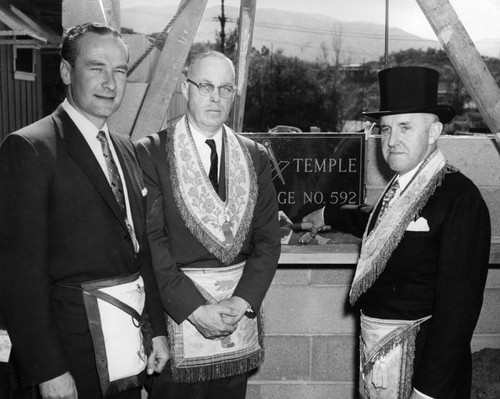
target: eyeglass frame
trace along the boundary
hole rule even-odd
[[[230,99],[236,92],[236,86],[232,85],[224,85],[216,86],[211,83],[207,82],[204,82],[198,83],[194,81],[189,78],[185,79],[188,83],[192,83],[193,85],[197,87],[198,91],[201,96],[207,97],[211,96],[215,89],[217,88],[218,93],[220,97],[226,99]],[[231,93],[226,97],[226,96],[221,94],[221,89],[228,89],[228,87],[232,89]],[[207,86],[212,88],[207,94],[203,94],[201,91],[200,86],[207,88]]]

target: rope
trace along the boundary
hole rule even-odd
[[[178,8],[176,13],[161,33],[157,37],[154,41],[141,57],[138,58],[129,70],[127,74],[127,77],[131,75],[133,72],[143,61],[150,53],[156,46],[160,41],[165,40],[168,36],[168,32],[179,16],[184,10],[191,1],[192,0],[184,0]]]

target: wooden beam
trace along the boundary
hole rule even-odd
[[[474,101],[492,133],[495,133],[496,140],[500,143],[500,90],[478,51],[450,3],[449,0],[416,0],[428,20],[451,62]]]
[[[233,112],[233,121],[232,126],[235,131],[241,132],[243,124],[246,94],[250,56],[252,45],[253,30],[254,26],[256,7],[256,0],[241,0],[239,23],[239,29],[238,46],[236,72],[236,77],[237,93],[235,97]]]
[[[120,31],[120,0],[88,0],[84,1],[78,0],[62,0],[62,24],[64,31],[75,25],[91,21],[99,22],[112,27]]]
[[[178,8],[185,7],[171,27],[160,57],[153,77],[133,128],[131,137],[135,140],[157,132],[162,127],[177,81],[180,76],[207,3],[207,0],[184,0]]]
[[[107,25],[116,29],[119,31],[121,30],[121,25],[120,10],[121,10],[119,1],[113,0],[99,0],[99,4]]]

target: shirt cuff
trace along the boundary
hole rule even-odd
[[[414,393],[418,394],[417,395],[417,398],[426,399],[434,399],[434,398],[424,394],[417,390],[418,389],[413,388]]]

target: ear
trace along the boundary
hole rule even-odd
[[[71,70],[72,68],[68,61],[62,59],[60,63],[60,75],[62,80],[65,85],[69,85],[71,82]]]
[[[189,83],[187,80],[184,80],[181,87],[182,93],[187,102],[188,101]]]
[[[443,129],[443,125],[442,123],[437,121],[438,122],[433,122],[429,127],[429,145],[432,145],[436,143]]]

